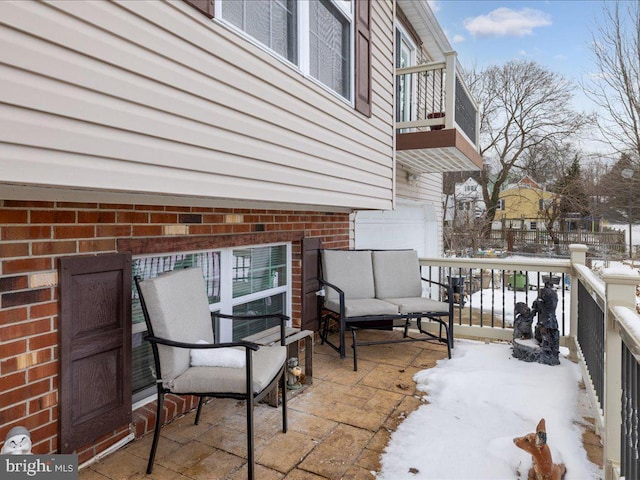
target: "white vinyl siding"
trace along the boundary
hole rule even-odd
[[[393,59],[373,44],[373,107],[370,119],[254,44],[204,16],[184,2],[134,1],[117,2],[0,2],[0,148],[0,194],[19,195],[14,184],[36,189],[69,199],[82,198],[83,189],[92,200],[172,202],[185,198],[198,205],[220,205],[222,200],[297,207],[320,206],[328,208],[391,208],[393,196],[393,113],[385,99],[393,96]],[[393,7],[391,2],[372,2],[373,25],[385,25]],[[392,45],[392,27],[373,34]]]

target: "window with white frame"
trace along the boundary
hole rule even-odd
[[[260,314],[279,313],[286,314],[290,313],[291,253],[290,243],[229,248],[183,253],[177,253],[134,257],[132,264],[132,276],[139,275],[141,279],[152,278],[162,273],[182,268],[200,267],[204,276],[211,310],[227,314]],[[132,379],[133,401],[139,401],[155,393],[155,383],[151,345],[143,339],[147,331],[137,293],[134,287],[132,301]],[[276,325],[278,321],[272,319],[235,323],[230,320],[221,319],[219,323],[212,323],[216,341],[220,342],[237,340]]]
[[[353,5],[351,0],[218,0],[220,17],[280,57],[297,66],[304,74],[314,78],[326,87],[351,102],[354,72],[353,51]]]

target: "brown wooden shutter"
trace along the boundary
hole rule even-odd
[[[370,17],[371,4],[371,0],[356,0],[355,5],[355,106],[356,110],[369,117],[371,116],[371,33]]]
[[[302,240],[302,286],[301,291],[302,313],[301,328],[316,331],[318,330],[318,319],[317,298],[316,293],[320,288],[318,279],[319,271],[319,250],[321,247],[321,239],[318,237],[307,237]]]
[[[188,4],[192,6],[208,17],[213,19],[214,15],[214,0],[183,0]]]
[[[71,453],[84,446],[89,445],[102,436],[127,426],[131,421],[132,392],[131,391],[131,257],[128,253],[66,257],[59,259],[59,344],[60,369],[59,392],[59,427],[58,448],[61,453]]]

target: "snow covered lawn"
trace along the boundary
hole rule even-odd
[[[504,344],[487,344],[465,340],[457,340],[452,359],[441,360],[436,367],[417,373],[414,378],[420,390],[426,392],[428,402],[410,415],[393,434],[382,458],[382,468],[377,478],[387,480],[418,479],[448,480],[505,479],[526,479],[532,457],[513,444],[513,438],[533,432],[540,419],[545,417],[549,445],[553,453],[554,462],[563,462],[567,468],[566,480],[594,480],[600,478],[600,468],[588,461],[582,442],[582,414],[586,409],[579,394],[580,367],[561,356],[561,365],[553,366],[522,362],[511,357],[511,346]]]

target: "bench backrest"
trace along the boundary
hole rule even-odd
[[[391,298],[422,297],[422,283],[420,273],[420,267],[416,250],[388,250],[386,251],[372,251],[372,258],[375,292],[375,297],[380,299]]]
[[[343,290],[347,299],[366,299],[375,297],[375,292],[373,272],[371,256],[371,251],[362,250],[321,250],[322,273],[323,279]],[[326,289],[327,300],[332,301],[338,301],[338,294],[331,288]]]

